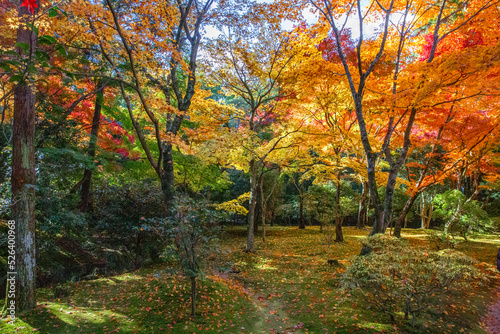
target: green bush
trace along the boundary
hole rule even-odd
[[[93,202],[93,208],[89,223],[91,229],[100,236],[100,242],[116,249],[124,246],[128,252],[135,255],[134,266],[138,267],[148,259],[155,261],[163,251],[164,243],[161,225],[158,221],[158,217],[163,217],[167,211],[163,199],[163,194],[157,183],[153,181],[132,182],[127,184],[117,185],[112,185],[103,180],[94,187]]]
[[[444,234],[446,235],[450,234],[453,235],[458,234],[466,240],[469,235],[474,236],[474,233],[479,232],[486,232],[491,230],[491,221],[487,213],[483,210],[478,202],[474,200],[468,199],[460,191],[455,189],[456,190],[449,190],[442,194],[436,195],[433,201],[435,208],[434,212],[435,216],[442,218],[445,222],[444,227]]]
[[[486,279],[474,265],[475,261],[459,252],[449,249],[435,252],[409,246],[405,241],[380,235],[375,235],[366,239],[363,243],[373,250],[369,255],[354,258],[351,265],[343,276],[341,282],[341,287],[364,297],[369,304],[381,312],[389,315],[394,323],[396,313],[403,312],[406,319],[412,318],[412,325],[421,312],[432,309],[440,304],[439,296],[453,292],[457,292],[470,287],[471,282],[480,283]]]
[[[184,276],[191,280],[191,317],[194,318],[196,311],[196,278],[203,275],[203,269],[208,263],[211,253],[218,250],[218,235],[220,231],[220,226],[219,222],[224,220],[224,214],[211,208],[208,203],[194,200],[186,196],[178,196],[176,199],[176,206],[175,210],[171,216],[165,220],[165,230],[171,242],[171,246],[166,248],[166,257],[175,259],[179,263],[182,268]]]
[[[439,231],[433,230],[431,230],[428,239],[430,242],[430,244],[434,246],[439,252],[439,250],[448,249],[453,249],[460,243],[465,241],[457,239],[453,236],[447,235]]]

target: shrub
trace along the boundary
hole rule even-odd
[[[171,247],[167,246],[166,257],[176,259],[181,266],[185,277],[190,279],[191,285],[191,317],[194,318],[196,311],[196,278],[203,274],[203,268],[206,264],[210,254],[217,246],[218,234],[220,230],[220,226],[219,222],[223,220],[223,214],[211,208],[206,202],[196,201],[186,196],[180,196],[176,198],[176,204],[175,213],[170,217],[165,220],[165,230],[171,242]]]
[[[405,320],[412,316],[412,325],[422,311],[431,309],[440,303],[437,298],[448,293],[470,287],[471,282],[481,282],[486,279],[474,265],[475,261],[459,252],[449,249],[435,252],[409,246],[405,241],[380,235],[375,235],[366,239],[363,243],[373,250],[369,255],[354,258],[351,265],[347,270],[341,281],[341,286],[365,298],[367,302],[381,312],[389,315],[393,322],[396,312],[404,312]]]
[[[439,231],[433,230],[431,230],[429,234],[428,239],[429,240],[431,245],[435,246],[438,251],[440,250],[447,249],[455,249],[455,247],[460,243],[465,241],[461,240],[460,240],[456,238],[452,235],[447,235]]]
[[[113,248],[125,247],[128,252],[135,255],[134,267],[138,268],[146,259],[156,260],[164,247],[164,240],[157,218],[165,215],[166,211],[161,190],[156,182],[146,180],[118,185],[112,185],[102,180],[95,188],[93,196],[94,207],[89,222],[90,228],[98,234],[101,242]]]
[[[445,235],[452,234],[458,234],[466,240],[468,235],[472,235],[476,232],[488,231],[490,229],[491,221],[486,212],[482,209],[480,204],[476,200],[467,199],[460,191],[455,189],[456,190],[449,190],[442,194],[436,195],[433,201],[435,208],[434,214],[439,217],[445,220],[444,231]]]

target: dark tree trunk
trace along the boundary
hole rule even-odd
[[[371,204],[374,209],[374,222],[371,231],[369,235],[371,236],[375,234],[384,232],[383,227],[383,219],[384,221],[383,212],[383,208],[381,204],[379,196],[377,191],[378,187],[376,183],[375,172],[376,161],[375,154],[371,153],[368,154],[367,163],[368,185]],[[368,140],[368,138],[365,139]]]
[[[168,210],[170,210],[172,206],[175,192],[174,183],[174,167],[172,153],[172,145],[168,144],[164,144],[163,157],[163,170],[161,176],[161,184],[162,190],[165,200],[166,205]]]
[[[397,219],[394,231],[394,236],[398,238],[401,238],[401,229],[405,221],[405,219],[407,215],[411,209],[415,201],[419,194],[420,193],[414,193],[410,198],[405,204],[404,208],[403,209]]]
[[[94,160],[96,153],[96,149],[99,130],[100,124],[101,112],[103,100],[103,94],[104,84],[102,80],[99,80],[97,84],[97,92],[96,96],[94,113],[93,117],[91,130],[88,148],[88,154],[92,161]],[[90,194],[92,173],[91,169],[85,168],[84,175],[82,180],[81,189],[81,195],[80,210],[83,212],[87,211],[90,201]]]
[[[337,185],[335,203],[336,201],[335,220],[335,227],[336,237],[335,241],[338,242],[343,242],[342,223],[343,220],[341,216],[340,194],[341,192],[341,184],[340,180],[341,176],[341,171],[339,171],[337,175]]]
[[[247,233],[247,239],[246,252],[255,252],[254,242],[255,233],[254,235],[255,214],[255,210],[257,201],[257,177],[258,179],[257,171],[257,167],[255,161],[251,159],[250,163],[250,188],[251,192],[249,202],[248,222]]]
[[[262,206],[261,205],[257,205],[261,200],[262,196],[259,188],[260,180],[263,176],[257,176],[256,185],[256,203],[254,217],[254,235],[258,235],[259,230],[259,226],[261,223]]]
[[[336,237],[335,242],[342,242],[344,241],[342,227],[343,219],[341,218],[336,218],[336,227],[335,231],[336,233]]]
[[[356,228],[358,229],[362,229],[366,225],[367,219],[367,211],[368,207],[367,203],[368,195],[368,185],[366,181],[365,181],[361,184],[363,185],[362,196],[361,196],[359,204],[358,217]]]
[[[8,272],[16,272],[15,279],[15,306],[17,313],[36,307],[36,281],[35,212],[35,193],[36,177],[35,154],[35,98],[34,87],[24,80],[15,87],[14,94],[14,107],[12,153],[12,174],[11,178],[12,192],[12,217],[15,223],[15,268],[9,268]],[[33,54],[36,46],[36,35],[22,24],[17,30],[17,43],[27,43],[30,47],[30,53]],[[26,7],[19,7],[20,22],[25,22],[22,16],[27,16],[28,20],[32,17]],[[23,48],[17,47],[16,51],[24,58]],[[35,14],[39,11],[35,9]]]
[[[304,229],[306,228],[304,216],[303,210],[304,212],[303,204],[304,200],[302,195],[299,195],[299,204],[300,222],[299,229]]]

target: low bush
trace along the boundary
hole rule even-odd
[[[470,284],[480,284],[487,278],[474,266],[475,260],[459,252],[449,249],[438,251],[429,251],[424,249],[412,247],[405,241],[380,235],[375,235],[364,240],[364,244],[373,250],[369,255],[355,257],[343,276],[341,282],[341,287],[365,298],[368,303],[380,311],[390,316],[394,323],[396,313],[404,313],[405,320],[411,318],[411,324],[415,325],[415,319],[424,311],[431,310],[441,304],[440,297],[453,291],[460,291],[464,289],[470,289]]]

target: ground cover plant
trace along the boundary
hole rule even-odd
[[[491,300],[491,293],[498,285],[498,275],[494,272],[492,262],[500,243],[499,239],[478,239],[470,255],[481,254],[477,268],[490,279],[488,283],[473,290],[464,288],[437,296],[432,307],[423,309],[416,324],[404,320],[404,310],[395,311],[393,321],[373,304],[354,293],[347,292],[338,285],[353,256],[358,254],[367,231],[346,228],[344,235],[347,241],[327,246],[318,228],[303,229],[280,227],[269,228],[267,242],[256,242],[257,254],[248,254],[241,251],[244,244],[245,230],[227,227],[223,245],[227,267],[207,274],[198,282],[198,315],[195,321],[190,320],[190,282],[170,265],[158,265],[127,274],[94,280],[66,284],[69,295],[57,299],[49,288],[38,290],[39,304],[35,310],[21,316],[14,326],[1,322],[2,332],[30,333],[35,330],[42,333],[132,333],[136,332],[195,333],[388,333],[410,332],[482,333],[481,322]],[[403,230],[403,237],[414,247],[423,251],[429,244],[426,231]],[[327,260],[337,260],[339,265],[329,264]]]

